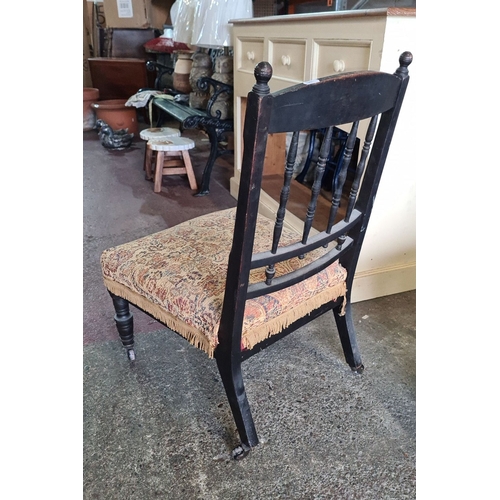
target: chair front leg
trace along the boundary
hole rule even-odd
[[[129,360],[134,361],[135,359],[133,326],[133,316],[130,312],[129,307],[129,302],[126,300],[109,292],[112,299],[115,310],[115,314],[114,318],[120,338],[124,347],[126,348]]]
[[[250,408],[246,394],[241,369],[241,359],[221,351],[216,351],[215,357],[219,371],[226,393],[242,444],[234,449],[232,455],[234,459],[239,460],[247,456],[251,449],[259,444],[258,438]]]

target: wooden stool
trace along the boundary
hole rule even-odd
[[[156,152],[156,162],[154,178],[154,192],[157,193],[161,192],[162,178],[165,175],[173,175],[186,174],[188,178],[190,186],[192,190],[197,190],[197,185],[190,157],[188,150],[195,147],[194,141],[188,138],[182,137],[169,137],[171,138],[160,140],[149,140],[146,147]]]
[[[140,138],[146,141],[153,140],[158,140],[165,139],[171,137],[177,137],[181,135],[180,129],[171,128],[167,127],[158,127],[154,128],[150,128],[140,131]],[[147,174],[145,176],[147,180],[152,179],[152,173],[154,164],[156,160],[155,157],[155,153],[151,149],[146,146],[145,151],[144,160],[144,164],[143,168]]]

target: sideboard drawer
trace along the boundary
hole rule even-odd
[[[372,40],[334,40],[315,40],[313,48],[313,78],[317,78],[344,72],[366,70],[369,68]]]
[[[273,68],[273,78],[277,78],[284,79],[293,83],[300,83],[307,79],[305,75],[306,45],[306,40],[270,39],[269,42],[269,61]]]
[[[236,52],[238,55],[235,69],[253,74],[256,64],[264,60],[264,41],[262,38],[248,37],[237,37],[237,45]]]

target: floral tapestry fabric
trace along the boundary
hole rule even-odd
[[[212,356],[218,343],[217,337],[223,302],[228,258],[232,242],[236,209],[227,209],[190,220],[168,229],[104,251],[101,257],[102,272],[106,287],[113,293],[122,297],[153,315],[169,327]],[[280,331],[295,320],[323,304],[345,294],[346,270],[336,262],[321,272],[291,287],[253,299],[247,300],[242,332],[242,349],[250,348],[262,340]],[[274,222],[259,215],[253,252],[269,251]],[[276,265],[276,277],[302,267],[326,250],[320,248],[304,259],[295,258]],[[300,238],[296,233],[285,228],[280,241],[280,246],[290,244]],[[250,284],[265,280],[264,269],[251,270]]]

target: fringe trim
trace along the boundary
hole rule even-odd
[[[242,335],[242,348],[251,349],[260,342],[280,332],[294,322],[327,302],[343,297],[343,303],[340,315],[345,315],[346,297],[347,290],[345,282],[341,282],[334,287],[326,289],[312,299],[307,300],[303,305],[296,307],[282,315],[257,327],[245,331]]]
[[[166,311],[161,307],[153,303],[127,287],[103,276],[105,285],[110,292],[128,301],[147,312],[164,324],[169,328],[183,337],[194,346],[204,351],[210,358],[214,357],[215,346],[212,346],[208,338],[197,329],[180,320]]]
[[[294,322],[329,301],[344,297],[340,316],[345,314],[347,288],[344,281],[332,288],[328,288],[318,295],[284,314],[253,329],[245,331],[242,335],[241,343],[243,349],[251,349],[260,342],[280,332]],[[128,301],[147,312],[164,324],[169,328],[183,337],[192,345],[204,351],[209,357],[213,359],[216,346],[212,345],[207,337],[197,329],[180,320],[163,309],[127,287],[103,276],[105,286],[112,293]]]

